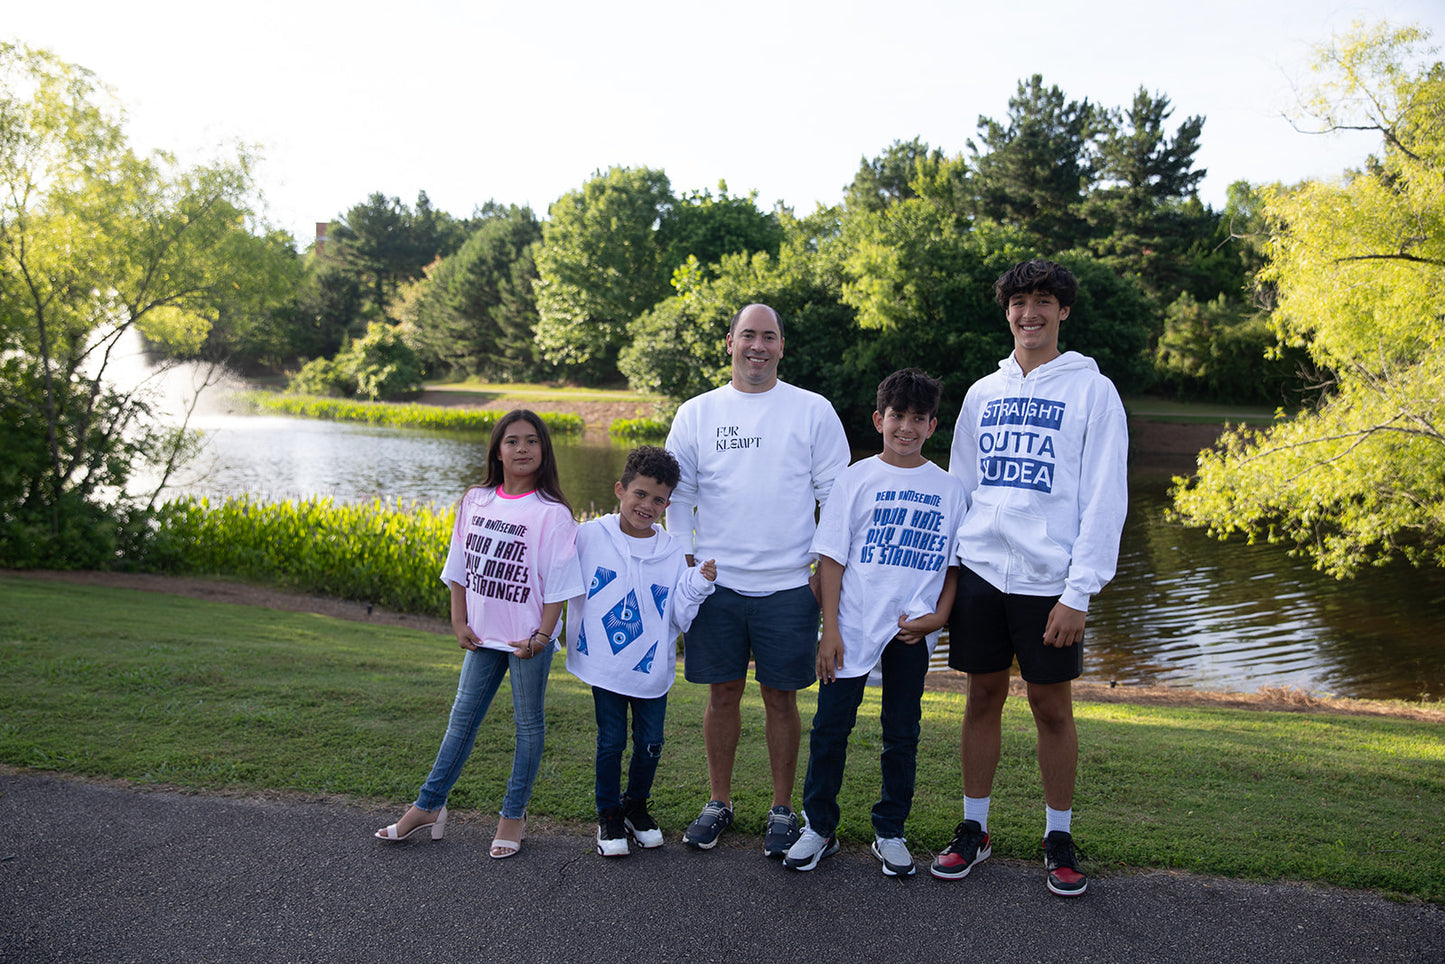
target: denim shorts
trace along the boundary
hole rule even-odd
[[[1060,597],[1005,594],[965,566],[960,568],[958,584],[950,617],[949,667],[968,673],[990,673],[1009,670],[1016,656],[1022,678],[1027,682],[1044,685],[1070,681],[1082,675],[1082,641],[1066,647],[1047,646],[1042,639],[1049,615]]]
[[[746,678],[750,660],[754,663],[757,682],[770,688],[788,691],[805,689],[815,681],[820,609],[812,590],[807,585],[762,596],[748,596],[720,586],[705,600],[685,637],[684,658],[685,677],[689,682],[709,684],[729,682]]]

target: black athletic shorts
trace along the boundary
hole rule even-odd
[[[1069,681],[1082,676],[1082,641],[1067,647],[1046,646],[1042,639],[1049,615],[1060,597],[1005,594],[966,567],[961,566],[957,589],[951,613],[948,663],[951,668],[969,673],[990,673],[1008,670],[1016,658],[1024,681],[1043,685]]]

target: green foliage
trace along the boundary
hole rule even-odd
[[[457,252],[429,268],[408,321],[413,325],[410,340],[422,361],[453,376],[525,381],[540,372],[534,336],[538,317],[533,291],[537,273],[533,255],[543,230],[530,208],[512,207],[487,216]]]
[[[421,191],[414,211],[396,197],[389,198],[379,192],[371,194],[365,202],[354,206],[330,226],[322,259],[343,267],[371,292],[369,316],[376,320],[387,313],[390,298],[401,284],[421,277],[423,268],[437,258],[454,252],[467,236],[467,226],[434,209],[426,193]]]
[[[615,419],[609,427],[609,436],[620,441],[635,443],[650,443],[659,444],[665,441],[672,421],[649,418]]]
[[[1301,349],[1280,346],[1265,313],[1247,310],[1241,303],[1221,295],[1212,301],[1200,303],[1185,291],[1167,308],[1164,329],[1155,350],[1155,371],[1160,387],[1184,398],[1206,398],[1220,402],[1243,404],[1298,405],[1300,401],[1300,371],[1309,359]]]
[[[97,565],[109,563],[143,523],[145,500],[125,491],[132,477],[154,465],[162,477],[189,449],[184,433],[159,423],[146,390],[110,385],[121,343],[136,332],[179,353],[195,352],[218,320],[250,318],[271,308],[280,279],[290,278],[294,260],[276,236],[250,232],[251,157],[243,151],[232,161],[185,169],[163,152],[140,158],[126,146],[122,113],[92,74],[43,52],[0,43],[0,431],[5,437],[6,467],[0,474],[0,542],[26,564]]]
[[[671,266],[665,263],[657,230],[674,203],[669,181],[661,170],[614,167],[552,203],[535,260],[539,276],[535,289],[539,316],[535,335],[544,360],[591,384],[616,376],[618,351],[625,345],[628,325],[667,294]]]
[[[1399,557],[1418,564],[1445,564],[1445,296],[1445,67],[1430,60],[1422,31],[1381,26],[1357,30],[1320,50],[1321,84],[1308,108],[1326,129],[1363,128],[1381,132],[1384,153],[1339,180],[1270,188],[1262,194],[1272,234],[1263,278],[1279,300],[1271,320],[1282,342],[1307,352],[1316,366],[1334,374],[1334,386],[1318,408],[1281,421],[1264,432],[1235,431],[1222,452],[1203,454],[1196,478],[1180,481],[1173,496],[1184,520],[1224,536],[1233,533],[1285,543],[1339,577]]]
[[[155,533],[137,564],[142,569],[175,573],[218,575],[305,592],[369,602],[395,611],[447,617],[450,597],[438,577],[445,558],[455,511],[416,504],[398,506],[378,501],[345,505],[326,498],[271,503],[240,497],[213,504],[207,499],[185,498],[166,503],[155,513]]]
[[[372,322],[364,336],[349,343],[331,360],[315,359],[305,365],[289,382],[289,391],[299,394],[355,396],[374,401],[406,397],[420,392],[422,385],[422,367],[414,352],[393,325],[383,322]]]
[[[400,404],[329,398],[306,395],[281,395],[265,392],[241,392],[231,397],[254,411],[291,416],[399,427],[489,433],[505,411],[426,405],[411,403]],[[553,434],[580,434],[585,427],[582,417],[566,413],[543,412],[538,415]]]

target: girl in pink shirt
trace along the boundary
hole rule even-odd
[[[510,673],[516,734],[513,765],[490,854],[495,858],[511,857],[520,850],[525,828],[525,811],[540,764],[545,736],[544,698],[558,625],[565,600],[584,591],[575,549],[576,525],[570,504],[561,492],[551,440],[542,421],[534,412],[518,409],[500,418],[491,435],[486,479],[462,496],[441,578],[450,588],[452,627],[465,654],[457,693],[437,759],[413,806],[398,822],[376,832],[376,838],[396,842],[427,831],[434,841],[444,836],[447,797],[470,753],[480,725],[504,675]]]

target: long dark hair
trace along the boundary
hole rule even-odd
[[[487,473],[482,485],[488,488],[499,488],[505,480],[500,454],[500,445],[507,430],[514,421],[523,420],[530,424],[539,438],[542,452],[541,461],[534,476],[536,490],[542,498],[565,505],[571,515],[576,515],[562,491],[553,448],[549,433],[542,419],[534,412],[524,409],[514,409],[498,420],[491,434],[487,459]]]

